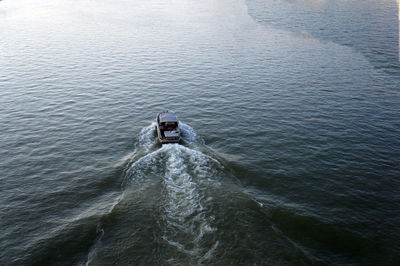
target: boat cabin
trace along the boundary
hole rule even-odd
[[[157,125],[156,127],[158,136],[162,144],[163,143],[174,143],[179,142],[180,139],[179,122],[177,118],[176,114],[167,112],[162,112],[157,115]]]

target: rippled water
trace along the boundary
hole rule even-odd
[[[107,1],[80,0],[72,1],[5,0],[0,2],[0,171],[0,225],[3,231],[0,237],[0,265],[86,264],[91,265],[168,265],[331,265],[344,264],[367,265],[396,265],[400,263],[400,188],[398,178],[400,174],[400,115],[398,43],[398,3],[394,1],[329,1],[192,0]],[[183,143],[161,146],[155,137],[154,122],[157,112],[165,109],[174,110],[178,115],[183,136]]]

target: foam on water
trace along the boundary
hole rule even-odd
[[[168,249],[173,249],[172,254],[179,254],[188,258],[191,263],[200,263],[211,258],[214,251],[218,246],[218,240],[211,243],[204,241],[204,237],[218,230],[211,225],[213,215],[208,215],[204,203],[210,200],[202,191],[201,187],[210,180],[218,186],[218,168],[222,166],[217,160],[201,152],[200,147],[201,139],[193,128],[183,123],[179,124],[182,132],[183,142],[191,146],[190,148],[179,144],[172,144],[164,145],[157,149],[157,142],[154,130],[155,123],[142,129],[137,139],[136,150],[131,163],[126,172],[123,185],[124,189],[134,188],[139,190],[145,188],[147,184],[162,182],[162,197],[163,201],[159,203],[162,238]],[[174,257],[170,257],[168,261],[175,261]],[[208,243],[205,247],[204,242]]]
[[[169,155],[166,164],[166,169],[163,181],[165,190],[165,202],[163,206],[164,213],[162,218],[164,219],[166,225],[164,232],[163,239],[180,252],[190,256],[198,262],[211,256],[212,250],[216,248],[219,242],[215,242],[211,250],[203,247],[201,242],[205,234],[212,234],[216,229],[210,225],[210,219],[207,214],[207,209],[203,206],[204,196],[197,188],[202,183],[195,178],[205,178],[209,173],[207,165],[210,158],[198,152],[179,145],[171,145],[167,147]]]
[[[148,126],[143,128],[139,134],[137,138],[138,140],[137,145],[139,148],[143,148],[147,153],[156,143],[155,139],[154,137],[156,133],[155,132],[156,123],[154,122],[150,125]]]
[[[190,145],[191,144],[195,144],[200,145],[198,144],[203,144],[203,141],[200,136],[196,133],[194,129],[188,125],[184,123],[180,122],[179,127],[180,130],[182,134],[182,138],[184,142]]]
[[[124,157],[123,161],[128,163],[131,166],[127,169],[124,182],[134,182],[140,180],[146,176],[146,172],[148,172],[150,167],[154,168],[156,163],[161,161],[165,154],[165,150],[171,145],[165,145],[160,148],[160,145],[157,139],[155,129],[156,125],[155,121],[148,126],[144,127],[140,132],[136,138],[135,150],[131,153]],[[200,137],[193,128],[186,124],[180,123],[180,128],[182,136],[182,142],[193,147],[199,149],[199,144],[203,142]],[[198,152],[192,149],[192,156],[195,161],[198,156]]]
[[[156,123],[154,122],[149,125],[143,128],[138,135],[136,139],[136,147],[135,152],[141,152],[147,153],[156,149],[159,148],[159,143],[156,137],[157,133],[156,132]],[[194,129],[188,125],[184,123],[180,122],[179,126],[180,132],[181,130],[182,141],[184,144],[197,146],[204,143],[200,136],[196,133]],[[130,157],[134,159],[136,157],[132,156]]]

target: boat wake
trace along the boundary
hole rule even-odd
[[[135,218],[134,224],[141,218],[141,234],[146,231],[147,225],[149,233],[142,238],[153,237],[153,243],[157,243],[157,251],[153,254],[151,263],[184,264],[201,264],[211,259],[220,244],[215,235],[217,228],[214,223],[214,216],[210,214],[210,210],[213,197],[210,191],[218,189],[223,170],[222,164],[216,159],[204,152],[203,141],[190,126],[180,122],[180,130],[182,134],[182,144],[170,144],[160,145],[155,135],[155,123],[142,129],[138,136],[134,151],[131,155],[124,172],[122,187],[123,195],[120,202],[113,212],[115,213],[126,205],[130,206],[130,210],[124,210],[125,213],[132,212],[132,216],[124,220],[129,220],[145,209],[146,217]],[[96,244],[91,252],[89,264],[94,264],[101,260],[97,253],[101,253],[102,245],[109,230],[105,224],[105,228]],[[138,239],[126,241],[132,243],[140,243],[141,236],[133,229],[126,234],[133,234]],[[118,240],[122,243],[126,240]],[[158,261],[153,260],[158,257]],[[114,223],[113,228],[117,227]]]
[[[263,264],[267,258],[280,259],[285,255],[291,263],[292,258],[304,253],[283,235],[275,230],[269,211],[265,206],[255,200],[236,182],[235,175],[228,168],[229,163],[204,145],[202,140],[190,126],[181,123],[182,144],[170,144],[160,145],[155,134],[155,123],[143,128],[137,138],[134,152],[130,155],[123,173],[122,196],[111,212],[103,218],[98,230],[98,238],[89,253],[86,265],[109,264],[187,265],[222,264],[233,260],[237,264]],[[242,261],[244,252],[248,255],[246,261]],[[271,248],[278,242],[279,250]],[[300,255],[305,261],[309,260],[306,255]]]
[[[146,189],[146,183],[150,186],[156,182],[161,182],[160,200],[159,205],[161,238],[169,254],[178,254],[182,262],[182,255],[187,256],[188,263],[200,263],[211,257],[213,252],[218,246],[218,241],[209,242],[210,236],[217,229],[211,225],[213,217],[207,214],[207,202],[212,199],[205,194],[205,188],[210,185],[218,185],[218,170],[223,167],[217,160],[200,151],[201,139],[191,127],[181,122],[180,128],[185,146],[177,144],[168,144],[159,148],[154,140],[154,124],[144,128],[138,137],[137,153],[143,155],[139,158],[134,158],[126,172],[123,186],[125,190],[134,189]],[[166,260],[173,263],[176,259],[172,256]]]

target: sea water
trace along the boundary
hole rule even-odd
[[[287,0],[146,0],[81,0],[71,1],[5,0],[0,2],[0,227],[0,265],[46,265],[50,264],[127,265],[397,265],[400,261],[400,182],[400,110],[398,44],[398,5],[397,1]],[[158,111],[174,110],[181,122],[182,143],[163,146],[157,141],[154,122]]]

